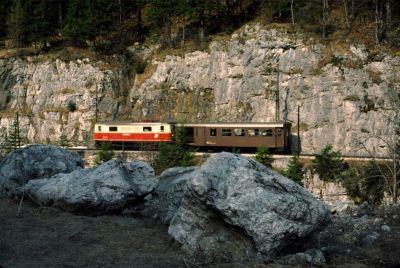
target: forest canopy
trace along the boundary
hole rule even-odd
[[[400,45],[400,4],[393,0],[208,0],[204,1],[198,0],[0,0],[0,40],[8,40],[11,47],[39,46],[43,48],[68,45],[82,47],[91,46],[103,51],[113,50],[146,40],[151,40],[167,46],[177,46],[188,40],[195,40],[201,43],[210,35],[222,32],[227,33],[231,32],[247,22],[258,18],[267,23],[286,23],[322,36],[323,39],[328,38],[334,31],[341,30],[351,32],[357,24],[370,27],[369,36],[377,43],[385,41],[395,46]]]

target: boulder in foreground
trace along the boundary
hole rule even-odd
[[[330,212],[327,206],[316,199],[302,187],[297,184],[251,159],[229,153],[220,153],[209,158],[199,169],[194,172],[192,179],[188,183],[181,205],[171,222],[169,229],[169,234],[182,244],[184,249],[190,254],[211,260],[232,261],[260,258],[264,260],[269,260],[275,257],[282,251],[316,231],[330,221]]]
[[[139,208],[139,213],[143,216],[159,220],[165,224],[169,224],[176,212],[180,206],[187,183],[191,178],[193,173],[197,168],[195,167],[176,167],[165,170],[158,178],[159,182],[156,188],[145,198],[145,202],[141,208]]]
[[[68,173],[78,168],[84,167],[84,162],[80,156],[60,147],[45,145],[32,145],[25,148],[15,150],[6,157],[0,162],[0,195],[10,196],[16,194],[17,188],[24,185],[30,180],[32,180],[49,177],[59,173]]]
[[[57,207],[69,211],[97,215],[121,210],[126,206],[131,204],[137,202],[154,189],[157,184],[154,174],[153,168],[143,161],[124,162],[115,160],[111,160],[95,168],[87,169],[79,169],[67,174],[59,174],[47,179],[43,179],[30,181],[24,187],[25,191],[33,201],[41,205]]]

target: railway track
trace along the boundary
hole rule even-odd
[[[371,160],[380,161],[392,161],[393,159],[388,157],[376,156],[375,157],[358,155],[342,155],[342,159],[345,161],[373,161]],[[95,153],[101,150],[96,148],[89,148],[82,146],[76,147],[67,147],[68,150],[78,152],[91,152]],[[148,153],[152,151],[130,150],[112,150],[117,154],[128,153],[126,154],[143,153]],[[289,154],[272,154],[271,156],[276,159],[288,159],[293,156]],[[195,155],[199,157],[204,156],[204,157],[213,155],[219,152],[196,152]],[[299,154],[300,159],[309,159],[311,160],[315,158],[315,154]],[[256,153],[242,153],[238,152],[242,155],[248,157],[254,157]],[[0,150],[5,150],[8,148],[0,147]],[[20,147],[23,148],[29,145],[25,145]]]
[[[376,157],[357,155],[342,155],[342,159],[345,161],[373,161],[371,160],[380,161],[392,161],[392,159],[387,157],[377,156]],[[99,149],[93,148],[79,147],[71,147],[67,150],[76,151],[81,151],[96,152],[101,150]],[[148,153],[152,151],[142,151],[138,150],[134,151],[128,150],[114,150],[115,154],[130,153]],[[272,154],[271,156],[276,159],[289,159],[293,156],[289,154]],[[195,155],[199,157],[204,156],[209,156],[219,153],[217,152],[196,152]],[[315,158],[315,154],[299,154],[300,159],[309,159],[311,160]],[[254,157],[255,153],[238,153],[242,155],[248,157]]]

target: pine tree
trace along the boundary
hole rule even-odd
[[[286,177],[290,178],[291,179],[301,185],[302,185],[302,181],[304,177],[304,164],[301,162],[300,161],[298,156],[293,156],[289,161],[287,170],[285,172]]]
[[[55,32],[51,16],[53,16],[54,12],[51,12],[49,2],[45,0],[39,0],[41,1],[33,0],[24,0],[23,5],[23,9],[25,10],[25,14],[30,14],[22,18],[22,28],[23,40],[27,43],[37,42],[41,42],[43,47],[46,45],[46,40]]]
[[[177,127],[174,132],[174,141],[170,143],[160,143],[158,149],[158,153],[153,160],[154,162],[150,164],[152,164],[158,175],[163,171],[169,168],[177,166],[191,166],[195,165],[194,158],[194,151],[190,150],[187,146],[187,131],[181,127]]]
[[[9,153],[16,149],[21,147],[21,140],[19,119],[19,115],[18,112],[17,112],[12,124],[11,127],[6,135],[5,140],[6,153],[8,154]]]
[[[4,0],[0,1],[0,14],[4,14],[1,16],[0,17],[0,38],[2,38],[6,36],[7,34],[7,20],[11,10],[10,8],[12,4],[12,1],[10,0]]]
[[[255,159],[257,161],[261,163],[270,168],[272,168],[272,164],[274,160],[274,159],[269,152],[268,147],[266,146],[259,146],[261,147],[257,148]]]
[[[59,146],[64,147],[69,147],[69,142],[66,134],[64,132],[60,135],[59,140]]]
[[[114,157],[114,153],[112,149],[111,148],[111,143],[109,142],[102,142],[100,151],[96,154],[95,159],[94,161],[95,165],[99,165],[110,160]]]
[[[67,8],[67,12],[65,20],[64,31],[65,35],[73,42],[78,45],[84,45],[86,40],[93,40],[96,33],[94,26],[93,13],[92,5],[90,0],[69,0]]]
[[[315,172],[320,175],[320,179],[328,181],[332,181],[336,179],[340,176],[341,170],[342,165],[344,164],[339,151],[333,151],[332,145],[328,144],[323,149],[320,154],[316,154],[314,160],[313,160]]]
[[[20,47],[21,43],[22,27],[22,19],[24,15],[24,12],[22,7],[21,0],[13,0],[9,16],[7,21],[8,37],[12,42],[14,47]]]

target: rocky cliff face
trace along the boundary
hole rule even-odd
[[[121,88],[124,80],[121,76],[122,71],[111,69],[103,62],[91,62],[88,58],[68,62],[59,60],[45,60],[40,56],[35,57],[0,59],[0,125],[2,132],[11,125],[18,110],[22,136],[32,143],[57,142],[63,133],[72,144],[81,145],[91,140],[91,134],[96,115],[96,98],[98,99],[97,106],[101,118],[115,118],[122,99]]]
[[[381,141],[373,136],[390,136],[393,130],[393,111],[400,89],[400,58],[381,51],[370,51],[364,46],[345,42],[333,45],[324,45],[297,33],[291,33],[284,29],[266,29],[259,25],[248,25],[226,40],[211,43],[207,51],[190,53],[183,56],[168,56],[162,61],[152,60],[144,75],[136,77],[136,82],[127,91],[128,79],[122,69],[101,67],[102,63],[85,60],[72,62],[54,61],[35,62],[19,59],[0,60],[0,92],[1,126],[10,124],[10,111],[18,106],[24,111],[23,122],[27,127],[28,138],[33,141],[43,141],[48,137],[52,139],[63,131],[79,143],[91,131],[95,115],[96,93],[98,97],[98,107],[101,119],[130,119],[135,120],[148,119],[199,122],[268,122],[276,120],[276,91],[279,90],[279,120],[290,120],[293,125],[293,144],[297,144],[297,106],[301,106],[300,125],[300,139],[302,152],[311,153],[318,151],[329,142],[346,154],[366,154],[363,143],[369,148],[384,151]],[[70,99],[77,103],[78,110],[72,113],[65,108]]]
[[[212,42],[208,51],[188,54],[184,57],[168,56],[163,62],[154,62],[157,68],[153,75],[138,87],[132,88],[132,95],[136,96],[133,116],[171,117],[179,121],[264,122],[275,121],[276,101],[276,91],[279,90],[279,119],[293,121],[293,131],[297,130],[297,107],[301,106],[300,125],[300,139],[302,152],[311,153],[318,151],[329,142],[347,155],[365,154],[364,145],[372,150],[380,148],[381,142],[373,136],[390,136],[393,131],[390,119],[400,91],[400,57],[394,57],[382,52],[369,52],[364,46],[347,43],[325,46],[298,34],[292,34],[284,30],[271,29],[267,30],[258,25],[247,26],[224,42]],[[297,136],[293,135],[293,145],[298,141]],[[167,109],[169,114],[162,113]]]

